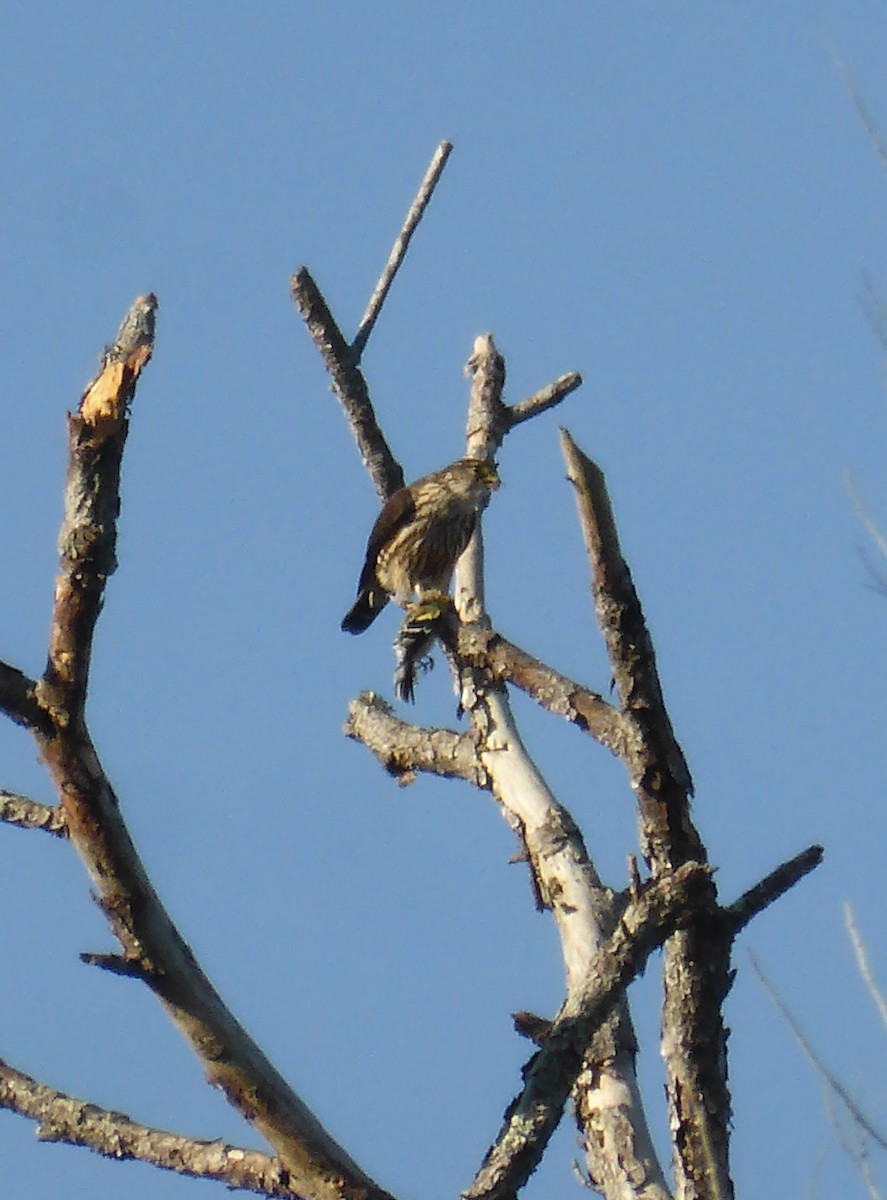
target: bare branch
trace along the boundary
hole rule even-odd
[[[92,638],[107,578],[114,571],[121,460],[136,381],[153,348],[154,296],[138,298],[113,345],[105,352],[101,371],[84,394],[78,415],[69,418],[69,467],[65,511],[60,540],[60,565],[46,674],[35,690],[47,718],[32,731],[58,794],[69,835],[92,880],[97,898],[123,951],[114,961],[149,985],[201,1061],[210,1084],[222,1089],[231,1104],[274,1146],[288,1170],[290,1186],[315,1200],[383,1200],[387,1196],[331,1137],[227,1009],[163,907],[150,882],[126,828],[119,803],[90,739],[84,716]]]
[[[643,969],[647,959],[675,928],[689,920],[698,899],[705,899],[709,870],[698,864],[686,864],[676,872],[646,886],[627,906],[610,936],[590,961],[587,981],[567,999],[558,1017],[545,1034],[540,1049],[523,1069],[525,1087],[507,1111],[503,1129],[472,1184],[463,1195],[470,1200],[510,1200],[535,1169],[562,1114],[564,1105],[591,1049],[594,1034],[625,988]]]
[[[811,1064],[823,1080],[833,1095],[841,1102],[853,1122],[862,1130],[883,1150],[887,1151],[887,1138],[863,1112],[847,1090],[826,1066],[813,1048],[796,1019],[770,981],[756,956],[750,952],[750,959],[754,970],[765,990],[784,1018],[796,1040]]]
[[[887,1001],[875,980],[869,964],[865,946],[856,923],[852,907],[849,903],[845,902],[843,909],[846,928],[852,944],[860,975],[876,1006],[883,1022],[887,1026]]]
[[[345,413],[363,460],[379,497],[383,501],[404,485],[403,470],[394,457],[377,421],[364,376],[354,361],[351,349],[341,332],[317,286],[306,267],[302,267],[291,279],[291,295],[332,380],[332,387]]]
[[[26,829],[38,829],[58,837],[67,837],[67,829],[64,815],[60,807],[45,805],[31,800],[23,796],[0,789],[0,821]]]
[[[576,496],[591,572],[595,608],[608,651],[623,715],[632,727],[624,758],[638,802],[641,830],[641,847],[656,879],[689,861],[707,863],[707,854],[690,815],[692,779],[665,707],[652,642],[627,563],[623,558],[603,473],[575,444],[566,430],[562,430],[562,451]],[[714,880],[709,880],[708,904],[701,905],[691,925],[673,934],[665,945],[662,1052],[667,1072],[667,1090],[675,1149],[676,1192],[686,1200],[730,1200],[734,1192],[729,1172],[730,1099],[726,1071],[726,1035],[721,1008],[732,983],[730,964],[732,937],[719,910]]]
[[[724,914],[734,936],[756,916],[786,892],[823,861],[824,849],[820,846],[814,845],[782,864],[725,909]]]
[[[612,894],[604,888],[571,815],[557,802],[523,744],[503,687],[482,671],[459,661],[462,706],[470,715],[480,757],[507,822],[521,837],[539,905],[551,909],[561,942],[569,1000],[587,978],[590,962],[612,929],[615,916]],[[589,1056],[596,1068],[583,1099],[610,1136],[625,1122],[634,1133],[624,1157],[611,1156],[604,1147],[609,1142],[606,1135],[598,1147],[589,1146],[590,1172],[608,1197],[665,1197],[669,1194],[650,1137],[636,1083],[634,1060],[636,1042],[624,996],[597,1032]],[[508,427],[502,397],[506,367],[490,335],[477,338],[468,366],[472,381],[467,430],[467,453],[472,457],[493,458]],[[462,620],[484,624],[482,542],[476,534],[456,568],[456,604]]]
[[[77,415],[68,416],[69,453],[64,517],[59,540],[60,566],[57,578],[47,668],[36,690],[38,701],[55,724],[76,725],[82,722],[95,625],[102,605],[106,582],[116,569],[117,520],[120,509],[120,467],[128,430],[128,415],[140,373],[151,358],[154,344],[156,297],[152,294],[138,297],[124,319],[114,344],[105,351],[101,370],[82,396]]]
[[[104,1109],[55,1090],[0,1061],[0,1106],[38,1123],[37,1137],[42,1141],[81,1146],[114,1160],[135,1160],[183,1175],[224,1182],[229,1188],[247,1190],[266,1196],[291,1198],[299,1195],[289,1184],[288,1173],[279,1160],[257,1151],[239,1148],[217,1141],[202,1141],[137,1124],[124,1114]]]
[[[833,60],[845,86],[851,102],[882,164],[887,164],[887,145],[860,92],[850,74],[845,62],[837,55],[833,55]]]
[[[559,378],[527,399],[507,409],[507,417],[509,428],[513,428],[527,420],[557,405],[571,393],[582,385],[583,379],[579,373],[571,372]]]
[[[592,737],[620,759],[626,752],[626,740],[630,733],[622,714],[600,695],[563,675],[510,642],[495,631],[480,623],[451,622],[442,632],[442,636],[463,662],[480,668],[494,680],[512,683],[548,711],[561,716]]]
[[[692,779],[665,708],[653,647],[628,565],[623,557],[603,473],[575,444],[567,431],[561,430],[561,445],[570,482],[574,485],[585,544],[591,568],[595,607],[605,641],[622,710],[635,728],[625,760],[637,795],[643,824],[643,852],[654,873],[687,861],[705,861],[704,847],[689,817],[689,798],[692,793]]]
[[[355,366],[360,362],[366,344],[398,270],[405,256],[411,239],[430,201],[453,147],[448,141],[443,141],[436,150],[394,245],[385,267],[376,286],[351,346],[353,362]]]
[[[46,715],[36,697],[37,683],[18,669],[4,662],[0,662],[0,710],[12,721],[29,729],[50,727]]]
[[[444,729],[419,728],[394,716],[392,708],[380,697],[371,693],[365,693],[349,704],[349,715],[344,728],[346,736],[363,743],[402,786],[414,782],[416,772],[424,772],[444,777],[459,778],[484,789],[489,785],[479,761],[473,739],[467,735]]]

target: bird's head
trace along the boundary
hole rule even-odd
[[[480,459],[467,458],[460,461],[460,465],[473,486],[479,486],[487,491],[491,492],[499,488],[501,482],[495,465]]]

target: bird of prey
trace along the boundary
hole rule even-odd
[[[355,634],[365,631],[391,598],[404,606],[413,599],[446,592],[457,561],[470,541],[479,514],[500,482],[495,466],[479,459],[464,458],[397,491],[384,504],[369,536],[364,566],[360,576],[356,601],[341,623],[342,630]]]

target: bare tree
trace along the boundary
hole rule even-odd
[[[352,701],[345,732],[365,745],[401,784],[422,772],[462,779],[492,795],[518,842],[538,907],[551,913],[560,939],[566,980],[564,1003],[551,1020],[524,1012],[514,1017],[516,1031],[535,1043],[495,1141],[463,1194],[473,1200],[513,1197],[532,1174],[570,1101],[581,1134],[590,1184],[606,1197],[713,1199],[733,1196],[729,1164],[730,1105],[722,1005],[732,982],[731,949],[738,931],[820,862],[822,850],[814,846],[778,867],[731,904],[720,903],[707,852],[691,816],[692,779],[664,704],[651,640],[620,544],[603,474],[563,430],[561,446],[590,566],[594,604],[611,663],[616,697],[613,702],[543,663],[499,634],[484,602],[482,541],[479,528],[456,568],[455,608],[444,605],[423,627],[423,646],[439,640],[453,673],[465,730],[418,727],[403,720],[375,693]],[[59,797],[54,809],[8,793],[0,795],[0,818],[11,824],[68,838],[83,862],[120,952],[84,956],[92,965],[137,979],[150,989],[198,1056],[208,1078],[272,1148],[270,1154],[159,1131],[62,1093],[0,1063],[0,1104],[38,1122],[40,1135],[271,1196],[302,1196],[325,1200],[382,1200],[388,1195],[327,1132],[229,1011],[164,909],[143,867],[89,733],[85,713],[93,635],[115,559],[120,469],[137,383],[154,350],[155,297],[137,299],[68,424],[68,478],[47,668],[39,678],[0,663],[0,708],[33,736]],[[627,887],[615,891],[601,880],[577,823],[552,793],[524,746],[509,703],[509,684],[590,737],[624,763],[637,804],[642,870],[632,856]],[[449,154],[446,142],[437,151],[354,339],[345,338],[307,269],[292,278],[292,297],[322,357],[377,491],[384,500],[405,478],[375,415],[360,364],[371,331]],[[505,364],[490,335],[477,338],[468,365],[467,457],[489,460],[504,453],[506,437],[581,386],[580,376],[569,373],[518,404],[505,403]],[[659,947],[664,947],[662,1039],[673,1155],[671,1183],[654,1151],[635,1071],[636,1042],[628,1007],[628,987]],[[414,630],[409,612],[401,635],[402,669],[415,684]]]

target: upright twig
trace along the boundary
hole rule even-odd
[[[410,241],[430,201],[453,147],[449,141],[443,141],[438,147],[428,168],[372,295],[351,345],[352,358],[355,365],[360,362],[364,349],[395,277],[406,255]]]
[[[846,901],[843,907],[845,924],[853,949],[860,975],[876,1006],[883,1023],[887,1026],[887,1000],[875,980],[869,963],[865,945],[857,925],[852,906]]]

